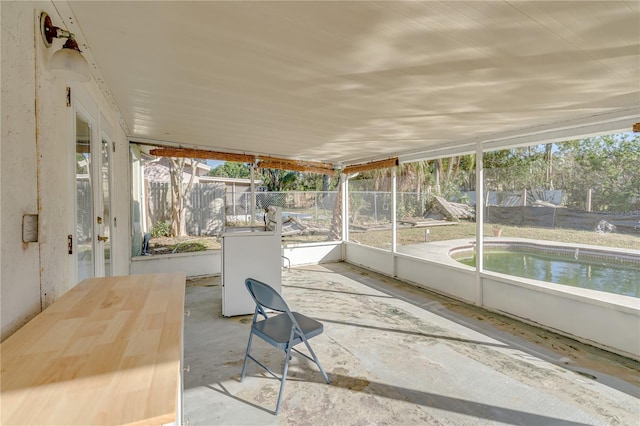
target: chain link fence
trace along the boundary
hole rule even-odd
[[[225,226],[249,224],[251,220],[251,193],[247,192],[225,190],[224,184],[212,183],[195,183],[187,197],[186,207],[187,233],[192,236],[220,236]],[[289,191],[285,192],[256,192],[255,223],[262,223],[264,216],[264,209],[271,205],[281,207],[285,227],[290,224],[288,232],[292,234],[328,234],[337,197],[337,191]],[[171,223],[171,188],[169,183],[149,182],[147,188],[147,215],[149,230],[157,223]]]
[[[368,191],[349,191],[349,208],[350,220],[353,224],[371,222],[375,223],[384,222],[390,222],[392,215],[392,192]],[[397,197],[396,204],[398,218],[408,218],[423,217],[426,213],[427,202],[429,198],[429,194],[424,192],[396,192]]]
[[[259,211],[262,211],[271,205],[281,207],[283,212],[283,219],[292,218],[302,222],[310,222],[327,225],[330,224],[332,217],[337,195],[337,191],[288,191],[284,192],[260,192],[256,193],[256,206]],[[258,212],[257,216],[262,218],[262,213]]]
[[[487,197],[490,204],[503,204],[485,206],[485,216],[487,223],[521,226],[591,230],[605,227],[605,231],[635,234],[640,234],[640,212],[617,215],[600,212],[591,212],[552,206],[521,205],[526,196],[528,205],[531,201],[530,193],[523,192],[493,192]],[[271,205],[282,207],[285,238],[294,235],[316,235],[319,241],[328,236],[338,193],[334,191],[288,191],[284,192],[256,192],[255,223],[262,223],[265,208]],[[194,183],[187,202],[187,234],[194,236],[220,236],[225,226],[251,223],[251,196],[249,192],[231,193],[223,185],[215,183]],[[389,225],[392,217],[392,191],[349,191],[349,223],[353,230]],[[150,227],[157,223],[171,221],[171,191],[168,183],[150,183],[148,187],[147,212]],[[397,219],[422,218],[429,214],[431,193],[397,192]],[[562,196],[561,191],[548,191],[543,197],[549,202],[558,201]],[[476,194],[466,193],[469,203],[474,204]],[[77,199],[82,200],[83,190],[79,187]]]

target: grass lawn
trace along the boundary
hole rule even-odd
[[[601,233],[568,229],[526,228],[511,226],[502,226],[502,237],[516,237],[570,243],[577,243],[640,250],[640,234],[634,235],[611,233]],[[397,236],[399,245],[408,245],[425,242],[425,231],[429,228],[429,241],[440,241],[465,238],[475,238],[476,226],[475,222],[461,222],[451,225],[400,229]],[[156,249],[165,248],[164,253],[171,253],[178,243],[178,252],[208,250],[221,248],[220,240],[215,237],[187,237],[177,238],[164,237],[151,239],[151,247]],[[391,241],[391,229],[350,233],[350,240],[366,245],[379,248],[389,249]],[[327,241],[326,235],[291,235],[283,238],[284,243],[302,243]],[[484,236],[493,236],[492,225],[486,224],[484,228]]]
[[[594,231],[586,231],[567,229],[527,228],[511,226],[502,226],[502,237],[514,237],[571,243],[576,243],[640,250],[640,234],[636,235],[609,233],[598,233]],[[426,228],[405,228],[398,231],[397,240],[399,245],[408,245],[425,242],[425,230],[429,229],[429,241],[440,241],[464,238],[475,238],[476,232],[476,224],[472,222],[461,222],[455,225],[437,226]],[[390,248],[391,230],[385,230],[381,231],[371,231],[350,234],[350,240],[378,248]],[[483,236],[493,236],[492,225],[486,224],[483,229]]]
[[[216,249],[220,249],[221,245],[219,239],[215,237],[196,237],[189,236],[185,237],[162,237],[152,238],[150,241],[150,248],[154,254],[169,254],[176,250],[176,253],[192,252]]]

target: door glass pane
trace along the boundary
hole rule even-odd
[[[109,141],[102,139],[102,168],[101,173],[103,200],[103,236],[107,238],[104,242],[104,266],[105,276],[112,276],[111,253],[111,240],[112,233],[111,227],[112,223],[111,214],[111,196],[110,173],[110,161],[111,153]]]
[[[78,273],[78,281],[94,276],[92,222],[92,203],[91,162],[91,128],[88,122],[76,115],[76,139],[75,148],[76,186],[76,249]]]

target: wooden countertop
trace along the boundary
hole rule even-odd
[[[185,273],[138,275],[89,279],[80,283],[1,344],[1,379],[0,424],[5,425],[17,424],[98,425],[135,424],[161,424],[175,421],[180,383],[185,286]]]

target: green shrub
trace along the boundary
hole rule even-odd
[[[158,222],[152,226],[150,233],[153,238],[163,237],[167,237],[171,235],[171,226],[170,222]]]

